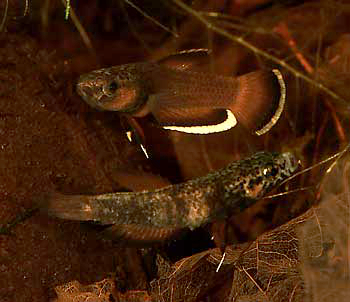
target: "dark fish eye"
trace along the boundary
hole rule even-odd
[[[278,169],[273,167],[271,168],[272,167],[264,169],[263,174],[268,177],[272,177],[271,176],[273,177],[277,175],[278,173]]]
[[[115,81],[113,81],[109,83],[107,87],[108,88],[108,92],[112,94],[114,94],[117,90],[119,87],[118,83]]]
[[[272,168],[270,172],[271,177],[272,176],[276,176],[278,172],[277,168]]]

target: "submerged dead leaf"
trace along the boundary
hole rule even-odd
[[[73,281],[55,288],[58,297],[56,302],[64,302],[69,301],[80,302],[87,301],[106,302],[110,301],[109,297],[112,293],[114,289],[114,285],[113,281],[109,279],[106,279],[99,282],[93,283],[95,284],[85,286],[81,284],[77,281]]]
[[[68,283],[61,286],[57,286],[55,289],[58,297],[54,302],[85,302],[89,301],[98,302],[108,302],[112,301],[121,302],[146,302],[151,301],[147,293],[143,291],[130,291],[124,294],[120,293],[116,291],[113,279],[105,279],[90,285],[83,285],[76,281],[72,281]]]
[[[297,229],[299,241],[299,257],[302,261],[300,266],[306,293],[309,301],[348,301],[350,294],[350,251],[349,249],[350,227],[350,156],[348,155],[334,166],[331,172],[326,175],[323,182],[323,189],[320,206],[309,210],[310,217],[303,225]]]

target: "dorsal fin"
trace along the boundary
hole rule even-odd
[[[167,67],[182,71],[193,69],[200,69],[200,67],[208,63],[209,56],[211,52],[209,49],[192,49],[190,50],[185,50],[168,56],[157,61],[158,64],[167,66]]]

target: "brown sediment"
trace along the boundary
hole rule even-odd
[[[125,164],[130,154],[130,150],[122,148],[123,144],[111,145],[124,140],[124,133],[98,126],[102,117],[85,119],[88,113],[84,104],[72,93],[75,77],[64,62],[54,55],[41,50],[37,43],[28,36],[2,33],[0,40],[0,204],[0,229],[9,232],[0,235],[0,301],[23,301],[27,300],[46,301],[54,297],[53,287],[70,279],[78,279],[84,282],[95,282],[100,276],[108,274],[115,263],[119,261],[110,242],[103,242],[96,240],[96,234],[83,232],[78,224],[56,222],[41,213],[33,212],[26,219],[22,219],[42,198],[42,193],[57,190],[76,192],[102,192],[120,188],[117,182],[111,175],[114,168]]]
[[[113,2],[85,1],[71,5],[91,38],[97,57],[90,54],[70,19],[66,22],[61,1],[50,1],[50,7],[45,6],[48,1],[9,1],[9,8],[0,40],[0,217],[1,229],[32,205],[43,190],[58,190],[68,194],[101,193],[134,187],[129,176],[119,185],[116,169],[155,172],[176,183],[204,175],[257,150],[295,150],[306,168],[339,150],[341,144],[349,139],[349,107],[306,83],[296,74],[283,71],[287,85],[286,107],[278,123],[268,134],[257,138],[238,127],[225,133],[198,138],[192,135],[164,132],[146,118],[140,121],[145,133],[150,160],[146,161],[137,148],[128,144],[123,133],[119,131],[119,119],[112,115],[95,111],[87,106],[73,91],[79,75],[98,68],[163,57],[184,49],[212,46],[210,71],[228,76],[239,75],[258,69],[281,68],[246,48],[216,34],[213,27],[209,28],[171,5],[155,6],[139,4],[148,14],[171,28],[176,24],[180,38],[174,38],[127,5],[128,19],[134,30],[130,32],[122,11]],[[253,301],[257,299],[305,301],[305,283],[319,301],[329,298],[339,301],[348,300],[346,282],[335,285],[335,273],[341,278],[347,275],[346,245],[338,247],[345,237],[339,225],[346,226],[347,221],[338,218],[345,214],[340,198],[349,194],[338,185],[349,178],[343,173],[330,183],[337,192],[329,209],[314,212],[310,232],[304,237],[276,229],[275,237],[268,233],[260,240],[241,249],[235,245],[233,260],[228,252],[218,275],[215,271],[222,257],[220,251],[208,253],[209,243],[205,244],[206,256],[196,254],[179,262],[164,280],[165,287],[157,284],[156,289],[165,301],[169,292],[173,302],[181,300],[187,294],[188,299],[223,301],[231,297]],[[132,261],[140,255],[133,250],[116,249],[112,243],[99,239],[94,229],[86,232],[86,225],[50,219],[40,213],[10,228],[11,236],[0,235],[0,300],[5,302],[20,301],[46,301],[54,299],[54,286],[76,280],[84,284],[104,279],[111,272],[117,272],[110,282],[127,293],[113,296],[124,301],[149,301],[149,295],[132,294],[128,289],[145,289],[149,283],[140,261]],[[349,99],[349,14],[344,1],[289,1],[287,6],[274,6],[271,1],[195,1],[195,9],[216,26],[228,29],[230,33],[277,57],[305,75],[307,65],[311,66],[315,74],[309,74],[316,83],[321,82],[343,98]],[[299,191],[276,199],[267,199],[229,220],[234,241],[246,241],[297,216],[317,201],[312,191]],[[300,267],[295,271],[295,239],[304,239],[313,253],[311,259],[300,264],[308,279],[299,279]],[[318,184],[328,166],[321,166],[293,181],[290,187],[298,188]],[[192,240],[182,238],[174,243],[183,243],[189,255],[194,253],[193,249],[203,243],[203,238]],[[281,21],[291,35],[282,39],[271,33]],[[134,37],[135,33],[153,51],[149,55]],[[228,16],[225,20],[211,12],[221,12],[240,17],[238,21]],[[180,255],[183,247],[173,246],[166,254]],[[6,1],[0,1],[0,13],[2,21]],[[336,217],[324,224],[319,217]],[[231,263],[240,257],[239,269]],[[278,274],[276,268],[286,268],[283,275]],[[150,261],[145,261],[153,270],[157,267]],[[292,39],[297,48],[287,45]],[[265,261],[267,253],[275,256]],[[29,8],[23,18],[26,2]],[[81,286],[79,294],[84,293],[85,286]],[[19,33],[28,32],[31,38]],[[283,235],[292,234],[292,238]]]

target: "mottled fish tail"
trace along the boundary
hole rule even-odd
[[[58,193],[54,193],[49,196],[47,204],[46,209],[49,215],[64,219],[71,220],[86,221],[90,221],[94,220],[94,215],[93,208],[90,202],[88,197],[83,195],[66,195]]]
[[[155,243],[160,242],[173,237],[180,233],[180,229],[172,227],[157,227],[144,225],[130,224],[126,224],[134,221],[138,216],[134,216],[133,219],[128,219],[131,205],[128,197],[130,193],[120,193],[114,194],[114,198],[109,198],[110,194],[96,196],[80,195],[65,195],[58,193],[53,193],[49,198],[45,208],[49,215],[63,219],[81,221],[96,221],[103,225],[116,224],[111,226],[104,230],[101,234],[104,238],[117,239],[121,239],[126,241],[130,244],[137,246],[142,246]],[[146,216],[151,214],[144,212],[135,203],[134,212],[142,213]],[[123,206],[124,200],[127,204]],[[137,196],[142,197],[142,193]],[[146,220],[144,216],[141,220]],[[118,215],[118,210],[121,215]],[[118,203],[118,196],[120,197]]]

